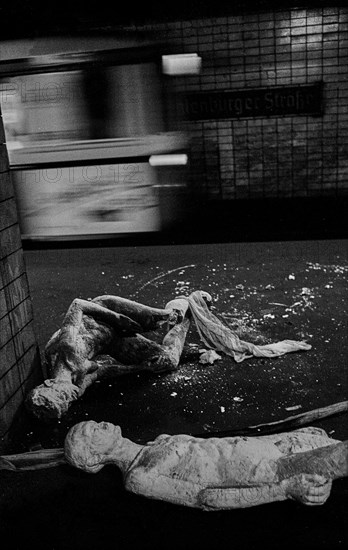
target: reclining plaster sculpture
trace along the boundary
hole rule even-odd
[[[240,340],[236,334],[222,323],[209,309],[213,298],[205,291],[196,291],[187,297],[178,297],[171,301],[162,309],[147,306],[124,298],[108,295],[98,297],[91,301],[76,299],[71,304],[60,328],[51,338],[45,348],[45,355],[50,376],[44,383],[32,390],[26,400],[27,407],[39,418],[45,419],[61,417],[68,409],[71,403],[83,394],[86,389],[97,379],[142,371],[148,371],[158,373],[177,370],[180,360],[191,319],[193,319],[201,339],[209,348],[231,356],[237,363],[251,356],[262,357],[275,357],[294,351],[307,350],[312,347],[306,343],[289,340],[260,346]],[[156,330],[166,323],[169,330],[160,345],[141,334]]]
[[[234,437],[202,439],[187,435],[161,435],[145,445],[139,445],[123,437],[119,426],[106,422],[87,421],[79,423],[69,430],[65,440],[65,458],[70,464],[87,472],[96,473],[107,464],[113,464],[121,469],[126,490],[146,497],[206,510],[216,510],[242,508],[289,499],[293,499],[308,505],[320,505],[325,503],[330,494],[333,479],[348,476],[348,443],[332,439],[321,429],[310,427],[291,432],[259,437]]]

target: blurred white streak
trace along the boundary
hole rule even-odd
[[[164,74],[171,75],[199,74],[201,69],[202,59],[195,53],[188,54],[164,55],[162,57],[162,69]]]
[[[150,166],[162,166],[183,165],[187,165],[188,158],[186,154],[168,154],[166,155],[154,155],[150,156],[149,161]]]

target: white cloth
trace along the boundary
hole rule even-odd
[[[201,291],[195,291],[187,298],[188,300],[191,313],[201,339],[209,348],[219,351],[233,357],[236,362],[240,362],[253,356],[260,357],[277,357],[290,352],[309,350],[312,346],[302,341],[286,340],[271,344],[261,345],[257,345],[243,341],[229,328],[224,325],[208,308]]]

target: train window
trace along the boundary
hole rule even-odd
[[[29,142],[65,140],[75,141],[88,139],[92,140],[142,136],[159,132],[164,130],[163,110],[160,79],[158,69],[155,63],[134,64],[102,67],[94,66],[81,69],[83,70],[18,76],[6,80],[2,85],[2,107],[7,141],[10,147],[20,146]]]
[[[159,132],[164,130],[164,126],[159,76],[156,64],[152,63],[141,64],[123,65],[108,68],[110,108],[109,131],[112,137],[123,137],[142,136]]]
[[[2,83],[2,109],[7,143],[9,148],[14,148],[28,145],[33,142],[69,140],[81,140],[86,136],[87,126],[84,103],[81,94],[81,86],[82,74],[80,70],[68,72],[22,75],[10,78]]]

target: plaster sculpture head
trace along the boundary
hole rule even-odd
[[[122,435],[120,427],[107,422],[85,421],[73,426],[69,431],[66,437],[64,447],[66,458],[70,464],[83,470],[90,473],[95,473],[102,469],[105,464],[109,462],[113,454],[122,443]]]
[[[35,414],[38,418],[49,419],[55,419],[59,418],[66,413],[72,401],[78,398],[80,389],[68,380],[46,379],[44,383],[33,389],[28,395],[26,399],[26,404],[29,409],[35,412]]]

